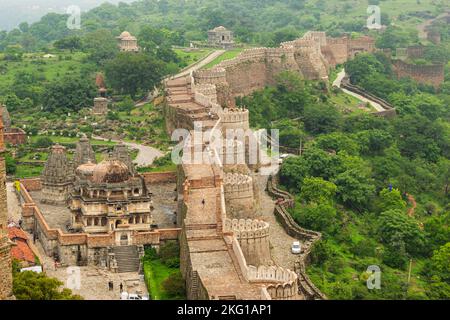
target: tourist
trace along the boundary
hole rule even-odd
[[[124,292],[123,291],[123,285],[121,282],[119,288],[120,286],[120,293]]]

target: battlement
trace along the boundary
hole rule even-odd
[[[253,194],[253,180],[251,176],[246,175],[238,173],[226,173],[224,177],[224,182],[225,194],[236,194],[236,197],[239,193],[240,197],[246,196],[246,194],[250,192]]]
[[[265,237],[269,235],[269,223],[261,220],[243,219],[225,219],[224,231],[232,231],[237,238],[238,239],[256,238]]]
[[[224,125],[226,128],[226,124],[237,123],[246,123],[241,126],[242,129],[246,129],[250,126],[248,124],[249,122],[249,111],[248,109],[238,108],[224,108],[220,114],[220,116]]]
[[[195,80],[196,85],[200,84],[215,84],[223,82],[226,82],[226,71],[224,68],[216,67],[215,68],[206,70],[201,69],[193,72],[193,77]]]

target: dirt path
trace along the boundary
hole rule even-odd
[[[408,194],[406,194],[408,201],[412,206],[410,209],[409,207],[408,214],[411,218],[412,217],[414,216],[415,210],[417,206],[416,200],[415,199],[412,195]]]
[[[294,265],[298,256],[291,253],[291,247],[293,242],[298,240],[288,235],[280,223],[276,219],[274,212],[275,203],[265,190],[267,184],[268,176],[264,175],[255,176],[258,187],[260,206],[259,211],[261,215],[258,219],[264,220],[270,224],[270,236],[271,256],[276,265],[292,270],[294,270]]]

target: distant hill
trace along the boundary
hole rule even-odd
[[[204,40],[208,29],[221,25],[233,30],[238,41],[276,47],[281,41],[291,40],[308,30],[319,30],[326,31],[334,37],[346,32],[363,32],[366,25],[368,4],[378,3],[381,8],[382,22],[387,24],[392,23],[413,28],[422,21],[443,11],[448,0],[276,0],[140,0],[129,4],[121,3],[117,5],[103,4],[82,14],[82,29],[75,31],[65,28],[67,16],[56,14],[48,14],[21,33],[16,30],[7,34],[0,32],[0,50],[10,44],[22,44],[28,50],[46,45],[50,42],[73,34],[82,35],[95,30],[105,28],[117,34],[126,29],[136,35],[144,24],[158,28],[165,28],[177,32],[180,39],[184,39],[185,44],[193,40]],[[66,3],[98,3],[102,0],[42,0],[45,4],[56,3],[61,7]],[[23,0],[27,2],[40,0]]]
[[[4,0],[0,0],[0,30],[11,30],[17,27],[20,23],[25,22],[32,23],[37,21],[46,14],[51,12],[58,13],[64,13],[69,5],[79,5],[82,11],[87,11],[105,2],[117,4],[119,1],[128,3],[135,0],[16,0],[12,1]]]

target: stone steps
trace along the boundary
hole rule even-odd
[[[118,246],[113,249],[117,263],[118,267],[118,273],[133,272],[139,272],[140,262],[139,255],[136,246]]]

